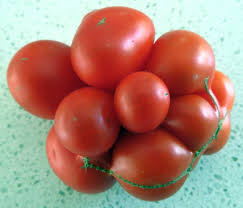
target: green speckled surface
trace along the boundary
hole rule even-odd
[[[169,0],[121,0],[117,1],[113,0],[100,1],[94,0],[49,0],[0,0],[0,208],[12,208],[16,207],[25,208],[124,208],[209,208],[243,208],[243,203],[243,111],[243,0]],[[181,28],[191,30],[200,34],[206,38],[212,46],[215,52],[217,69],[226,73],[233,81],[236,91],[236,100],[231,117],[233,126],[229,142],[221,152],[211,157],[203,157],[184,185],[178,193],[169,199],[156,203],[144,202],[130,196],[122,190],[118,184],[106,192],[98,195],[87,195],[74,192],[60,182],[51,170],[45,155],[45,142],[47,134],[52,122],[39,119],[30,115],[21,109],[14,101],[8,91],[6,81],[6,70],[10,59],[17,49],[30,42],[39,39],[53,39],[70,44],[76,29],[82,18],[88,11],[111,5],[120,5],[129,6],[141,10],[150,16],[155,23],[157,36],[169,30]]]

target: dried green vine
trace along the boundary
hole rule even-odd
[[[98,171],[109,174],[110,175],[115,176],[124,182],[125,182],[133,186],[145,189],[153,189],[165,187],[171,184],[174,184],[186,175],[190,173],[192,170],[193,166],[195,162],[202,152],[215,138],[216,141],[219,132],[222,127],[224,119],[225,119],[228,113],[228,111],[226,114],[224,118],[222,120],[221,117],[219,107],[217,103],[209,90],[208,85],[208,79],[210,78],[206,78],[204,83],[207,94],[208,94],[216,107],[219,119],[218,122],[218,126],[214,134],[209,140],[206,144],[205,144],[198,150],[194,152],[194,156],[188,168],[179,176],[173,180],[168,182],[168,183],[153,185],[145,185],[137,184],[122,177],[114,172],[114,171],[103,168],[94,164],[90,163],[90,159],[88,157],[84,157],[83,159],[84,165],[81,167],[84,168],[87,170],[89,168],[93,168],[97,170]]]

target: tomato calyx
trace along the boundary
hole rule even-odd
[[[218,126],[215,132],[208,142],[203,145],[200,149],[194,152],[194,156],[188,168],[180,175],[176,178],[173,180],[163,184],[149,185],[143,185],[135,183],[124,178],[119,175],[113,171],[112,170],[103,168],[94,164],[90,163],[90,159],[87,157],[83,157],[83,159],[84,165],[80,168],[86,168],[84,169],[93,168],[104,173],[106,173],[110,175],[115,176],[120,179],[124,182],[136,187],[144,189],[155,189],[165,187],[167,186],[175,183],[188,174],[192,171],[194,163],[195,163],[198,158],[201,154],[214,139],[217,140],[217,136],[223,125],[223,123],[229,112],[227,110],[226,114],[222,120],[220,116],[221,116],[218,104],[217,103],[211,93],[209,89],[208,84],[209,77],[207,77],[204,83],[207,94],[208,94],[215,105],[217,110],[219,120],[218,122]]]

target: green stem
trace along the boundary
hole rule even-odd
[[[138,187],[144,189],[153,189],[165,187],[171,184],[174,184],[186,175],[190,173],[192,170],[194,164],[198,157],[200,157],[201,154],[204,149],[215,139],[217,139],[218,134],[220,130],[222,127],[223,122],[225,119],[228,113],[228,111],[226,114],[224,118],[222,120],[221,117],[219,107],[214,99],[214,98],[210,92],[208,86],[208,78],[206,78],[204,84],[205,84],[205,88],[207,93],[210,97],[216,107],[219,119],[218,122],[218,126],[214,134],[213,135],[206,144],[203,145],[199,150],[195,151],[192,161],[187,169],[179,176],[173,180],[168,182],[168,183],[153,185],[143,185],[135,183],[124,178],[117,174],[111,170],[106,169],[91,163],[88,157],[84,157],[83,159],[84,165],[81,167],[86,169],[91,168],[93,168],[97,170],[98,171],[109,174],[109,175],[116,176],[116,177],[124,182],[129,184],[135,187]]]

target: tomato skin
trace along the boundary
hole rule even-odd
[[[229,138],[231,129],[230,115],[228,114],[225,119],[223,123],[223,125],[217,137],[217,140],[213,140],[212,143],[210,143],[206,150],[204,154],[206,155],[210,155],[220,151],[226,144]]]
[[[234,88],[232,83],[228,77],[226,75],[219,71],[216,71],[215,76],[213,80],[212,86],[212,90],[217,98],[220,106],[227,109],[227,110],[231,111],[232,107],[234,102],[235,94]]]
[[[176,30],[167,33],[163,35],[156,41],[152,50],[151,57],[146,68],[160,77],[164,81],[167,86],[169,90],[171,95],[181,95],[190,94],[204,90],[204,82],[207,77],[210,77],[208,84],[210,88],[214,75],[215,71],[215,60],[213,52],[209,44],[199,35],[189,31],[183,30]]]
[[[72,63],[76,72],[81,79],[88,84],[96,87],[110,90],[114,90],[117,84],[125,77],[129,74],[136,71],[142,70],[147,60],[153,45],[155,33],[154,26],[150,18],[141,12],[127,7],[109,7],[98,10],[96,10],[86,15],[81,23],[73,40],[71,48],[71,53]]]
[[[206,92],[197,93],[197,95],[198,95],[206,100],[212,107],[215,111],[218,116],[218,114],[217,110],[216,106],[218,106],[220,110],[222,109],[221,108],[217,99],[213,91],[211,90],[213,89],[209,89],[210,96],[209,94],[205,91]],[[222,119],[223,117],[223,115],[221,111],[220,111],[221,115],[220,113],[221,117]],[[216,102],[216,105],[215,105],[215,103],[213,101],[214,100]],[[211,99],[210,94],[213,98],[213,100],[212,99],[212,97]]]
[[[55,130],[62,144],[71,152],[85,156],[91,157],[99,155],[107,151],[114,143],[118,136],[120,128],[120,123],[117,118],[114,107],[113,98],[112,94],[103,91],[95,88],[90,87],[86,87],[75,91],[66,97],[64,99],[60,104],[57,110],[55,118],[55,125],[54,123]]]
[[[171,196],[177,192],[183,185],[185,182],[187,178],[187,176],[185,176],[178,181],[177,182],[166,187],[153,189],[143,189],[132,186],[124,182],[119,179],[117,179],[121,186],[130,194],[137,198],[147,201],[157,201],[165,199]]]
[[[115,173],[132,182],[144,185],[152,185],[163,184],[173,180],[177,177],[184,171],[187,169],[192,160],[193,153],[178,139],[161,128],[157,128],[156,130],[141,134],[123,134],[114,148],[111,168]],[[175,193],[183,184],[186,178],[185,177],[175,183],[166,187],[154,189],[144,189],[133,186],[124,182],[120,179],[116,178],[124,189],[134,196],[144,200],[155,201],[166,198]]]
[[[48,160],[50,165],[54,172],[64,183],[77,191],[85,193],[97,193],[105,191],[113,186],[115,182],[114,178],[104,173],[98,171],[94,169],[87,169],[81,168],[84,164],[82,159],[83,157],[79,155],[72,153],[65,148],[60,142],[53,128],[51,128],[47,138],[46,147],[46,151]],[[96,165],[101,165],[104,167],[109,168],[110,164],[111,156],[108,152],[102,155],[91,159],[91,163],[96,163]]]
[[[169,92],[165,84],[160,78],[153,74],[149,72],[137,72],[127,76],[126,78],[121,81],[116,90],[115,93],[114,101],[118,117],[124,127],[133,132],[138,133],[146,132],[154,129],[159,126],[164,119],[168,111],[170,101]]]
[[[53,119],[58,105],[66,95],[75,90],[84,86],[81,80],[77,77],[72,68],[70,56],[70,47],[60,42],[48,40],[40,40],[26,45],[17,52],[12,59],[8,67],[7,78],[8,86],[11,93],[15,100],[27,111],[39,117],[47,119]]]
[[[195,151],[199,149],[212,137],[215,132],[217,128],[218,122],[218,117],[215,111],[207,101],[201,97],[197,95],[187,95],[181,96],[171,98],[171,102],[170,106],[169,111],[165,120],[161,125],[183,142],[191,151]]]

